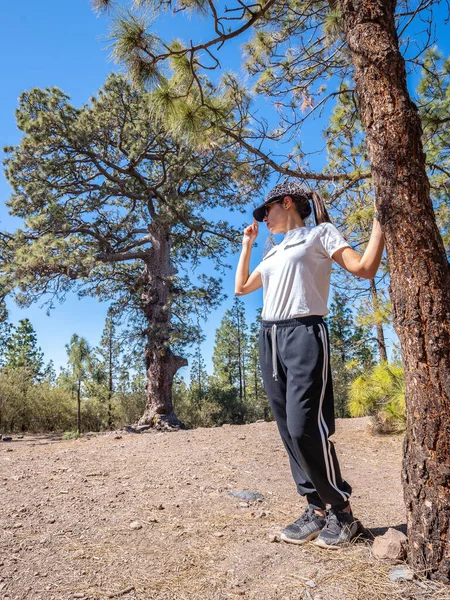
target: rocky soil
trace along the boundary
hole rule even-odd
[[[420,580],[391,582],[388,575],[394,564],[373,558],[369,541],[361,540],[347,548],[332,552],[320,549],[312,543],[302,547],[278,542],[277,531],[301,514],[304,505],[291,480],[288,462],[274,423],[257,423],[249,425],[171,432],[126,433],[114,432],[62,442],[57,436],[29,436],[0,443],[0,600],[144,599],[159,600],[228,600],[240,598],[258,600],[346,600],[387,598],[450,599],[448,588]],[[367,419],[338,420],[335,442],[344,477],[353,485],[353,511],[376,536],[390,527],[406,530],[400,475],[402,436],[374,436],[369,432]],[[245,490],[257,492],[265,498],[248,503],[228,494]]]

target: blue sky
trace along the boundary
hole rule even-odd
[[[101,87],[109,73],[117,67],[111,62],[107,48],[108,20],[104,17],[96,17],[87,0],[67,3],[56,0],[41,2],[26,0],[20,3],[2,3],[0,9],[0,20],[4,45],[8,52],[3,52],[0,58],[0,66],[3,83],[0,93],[0,148],[20,142],[20,132],[16,129],[14,113],[20,93],[33,87],[58,87],[68,94],[75,105],[84,104]],[[73,333],[86,337],[92,345],[96,345],[100,339],[108,305],[89,298],[79,300],[74,296],[69,296],[65,303],[59,305],[47,316],[46,311],[37,303],[29,308],[21,309],[9,300],[8,305],[10,320],[14,323],[27,316],[33,324],[46,361],[53,359],[57,370],[66,363],[65,346]],[[214,332],[227,308],[231,305],[233,298],[234,272],[230,269],[225,276],[223,285],[229,298],[211,317],[205,328],[207,339],[204,345],[204,357],[211,369],[210,359],[214,342]],[[2,171],[0,175],[0,225],[2,229],[12,230],[20,224],[20,220],[10,217],[4,204],[10,194],[10,188]],[[246,301],[249,320],[253,318],[257,307],[262,303],[262,293],[256,293]],[[176,34],[177,23],[173,19],[163,25],[160,33],[170,30],[170,35]],[[233,219],[244,223],[246,218],[233,212]],[[231,265],[237,261],[237,255],[230,258]]]
[[[36,87],[57,86],[70,96],[75,105],[84,104],[101,87],[108,74],[116,68],[109,59],[107,44],[108,20],[104,17],[95,17],[88,0],[80,0],[73,2],[24,0],[18,3],[2,2],[0,8],[0,18],[3,48],[0,58],[2,85],[0,92],[0,147],[17,144],[20,139],[20,132],[16,129],[14,113],[19,94],[24,90]],[[93,346],[99,342],[108,306],[92,299],[79,300],[70,296],[64,304],[57,305],[48,317],[45,311],[37,304],[27,309],[20,309],[9,301],[8,306],[12,323],[28,316],[35,327],[46,361],[53,359],[57,368],[66,362],[65,346],[73,333],[86,337]],[[214,332],[225,310],[232,305],[234,274],[231,269],[224,278],[224,287],[229,299],[211,317],[205,328],[207,339],[203,347],[205,359],[210,370],[210,359],[214,342]],[[0,176],[0,228],[12,230],[20,223],[9,216],[4,205],[10,194],[10,188],[2,172]],[[165,39],[184,32],[178,20],[167,19],[159,27],[159,32]],[[249,322],[254,316],[256,308],[262,304],[262,292],[257,292],[244,298]],[[449,46],[444,33],[444,7],[441,19],[437,19],[439,39],[444,40],[440,48],[448,53]],[[251,221],[251,201],[247,217],[234,213],[233,222],[238,225]],[[260,249],[255,252],[253,264],[258,261]],[[233,266],[238,261],[236,255],[229,259]],[[313,135],[313,129],[305,129],[305,135]],[[195,27],[197,34],[198,28],[193,22],[189,27]]]

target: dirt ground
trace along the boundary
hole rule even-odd
[[[62,441],[55,436],[31,436],[0,443],[0,600],[63,600],[80,599],[223,600],[234,599],[275,600],[432,599],[450,598],[449,588],[418,580],[411,582],[391,582],[387,574],[394,564],[374,559],[369,541],[362,541],[335,552],[320,549],[312,543],[300,547],[276,541],[276,533],[304,510],[291,479],[288,462],[274,423],[257,423],[249,425],[171,432],[130,433],[114,432],[77,440]],[[353,487],[353,511],[376,536],[390,527],[405,529],[405,518],[400,477],[402,436],[374,436],[367,430],[368,419],[338,420],[335,442],[343,473]],[[245,490],[261,493],[264,500],[248,504],[228,494]]]

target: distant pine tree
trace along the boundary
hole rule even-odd
[[[347,405],[348,404],[350,383],[365,370],[372,367],[374,363],[373,343],[370,332],[362,326],[356,324],[346,297],[342,294],[335,292],[330,307],[330,312],[327,318],[330,338],[331,354],[330,358],[335,404],[335,413],[337,417],[344,417],[349,416]]]
[[[11,328],[10,334],[7,343],[6,351],[4,355],[4,364],[6,368],[26,368],[33,379],[38,379],[42,377],[44,364],[43,353],[37,342],[37,336],[30,319],[24,319],[19,321],[17,326]]]

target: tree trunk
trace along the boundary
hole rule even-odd
[[[146,332],[147,341],[145,353],[146,372],[147,376],[146,391],[146,407],[143,415],[139,421],[139,425],[147,425],[167,428],[180,427],[182,424],[176,416],[173,409],[172,396],[173,378],[179,368],[188,364],[185,358],[174,355],[169,346],[171,313],[170,309],[172,285],[170,278],[176,272],[170,261],[170,246],[169,229],[155,223],[150,227],[152,239],[152,249],[151,260],[144,265],[144,270],[141,279],[143,286],[143,291],[141,296],[142,306],[148,324]]]
[[[356,89],[362,120],[366,131],[377,206],[385,236],[391,279],[391,296],[394,314],[394,326],[400,338],[404,365],[407,406],[407,427],[403,468],[404,493],[406,502],[409,540],[409,559],[412,567],[438,580],[449,581],[450,555],[447,548],[450,531],[450,283],[449,268],[442,240],[437,227],[432,206],[421,139],[421,125],[417,109],[408,95],[404,61],[399,51],[394,18],[395,2],[387,0],[340,0],[346,37],[354,65]]]
[[[114,392],[113,387],[113,342],[112,335],[110,335],[109,340],[109,370],[108,393],[108,429],[111,430],[113,425],[112,418],[112,397]]]
[[[80,434],[81,432],[81,380],[78,381],[77,390],[77,433]]]
[[[387,357],[386,345],[385,340],[383,327],[382,323],[376,320],[377,342],[380,362],[387,362],[388,358]],[[379,300],[375,280],[371,278],[370,283],[370,287],[372,302],[374,309],[375,315],[379,308]]]

